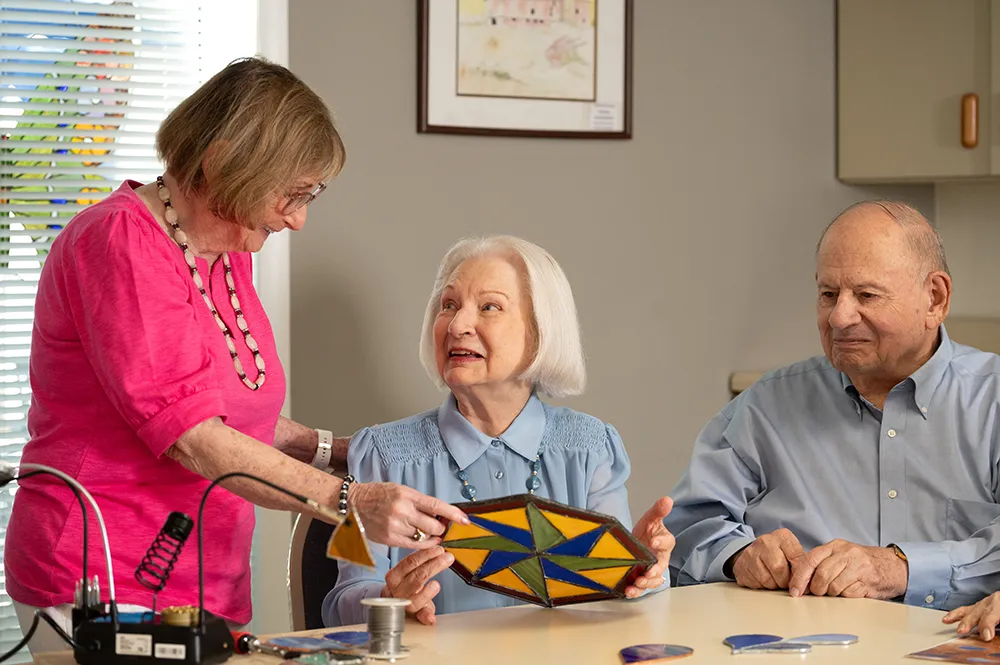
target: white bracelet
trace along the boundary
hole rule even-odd
[[[317,429],[318,437],[318,444],[317,449],[311,464],[314,467],[321,470],[326,470],[329,465],[331,459],[332,453],[333,433],[330,431]]]

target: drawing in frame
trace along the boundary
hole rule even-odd
[[[610,139],[631,139],[632,53],[633,0],[418,0],[418,133],[432,133]]]

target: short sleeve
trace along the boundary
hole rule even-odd
[[[226,416],[224,401],[204,332],[204,322],[199,322],[194,308],[205,307],[190,277],[180,270],[185,265],[178,261],[179,250],[158,227],[135,211],[120,208],[104,220],[91,220],[88,227],[64,248],[59,261],[68,309],[90,363],[110,402],[155,456],[161,455],[187,430],[209,418]]]

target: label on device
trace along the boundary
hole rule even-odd
[[[155,657],[157,658],[183,660],[186,658],[186,645],[180,644],[157,643],[155,646]]]
[[[152,646],[152,636],[148,635],[119,633],[116,636],[116,653],[120,655],[141,656],[151,656],[153,651]]]

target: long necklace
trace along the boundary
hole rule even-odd
[[[536,458],[530,462],[531,475],[529,475],[525,482],[525,486],[529,494],[533,494],[541,487],[541,480],[538,476],[541,466],[540,456],[544,453],[545,444],[542,441],[536,454]],[[477,492],[476,487],[468,483],[468,473],[464,470],[460,469],[456,472],[456,476],[462,484],[461,494],[466,499],[474,502]]]
[[[256,392],[265,382],[265,365],[257,343],[250,332],[237,296],[228,253],[222,253],[225,277],[230,303],[236,317],[236,323],[242,334],[247,348],[252,352],[258,373],[257,381],[251,381],[246,374],[237,353],[232,331],[219,314],[212,300],[207,293],[197,267],[196,258],[190,250],[186,235],[179,226],[177,214],[171,203],[171,195],[161,176],[157,176],[158,197],[165,206],[164,216],[172,229],[174,241],[178,244],[190,269],[192,278],[204,301],[212,313],[217,324],[222,331],[237,374],[246,387]]]

